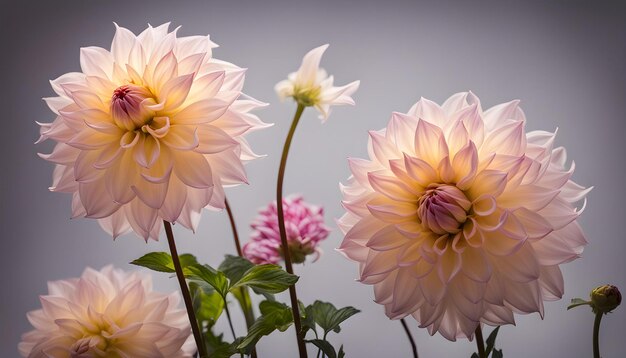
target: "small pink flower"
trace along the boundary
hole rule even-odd
[[[318,246],[320,242],[328,237],[330,230],[324,223],[323,208],[306,203],[300,195],[293,195],[282,200],[285,218],[285,224],[291,257],[294,263],[304,263],[306,255],[315,254],[315,262],[319,257],[322,251]],[[277,206],[275,200],[267,208],[260,210],[260,214],[251,225],[253,229],[252,240],[245,245],[243,249],[245,257],[257,264],[264,264],[268,263],[275,264],[282,260],[282,251],[280,234],[278,225]]]

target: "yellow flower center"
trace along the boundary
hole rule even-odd
[[[460,231],[467,218],[467,214],[471,207],[471,203],[462,191],[455,186],[444,184],[432,184],[427,187],[426,191],[419,199],[417,213],[422,226],[439,235],[450,234],[454,234]]]
[[[294,93],[293,97],[298,103],[304,106],[312,106],[316,105],[319,101],[319,97],[321,92],[320,86],[314,86],[304,87],[296,86],[294,89]]]

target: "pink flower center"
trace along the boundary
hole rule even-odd
[[[440,235],[457,233],[461,230],[462,224],[466,221],[468,212],[471,207],[471,203],[462,191],[453,185],[441,184],[431,184],[418,201],[418,208],[417,213],[423,227],[430,229],[433,232]]]
[[[121,86],[114,90],[111,100],[111,114],[117,126],[126,130],[134,130],[149,122],[155,115],[155,111],[147,107],[155,104],[154,97],[150,91],[144,87],[129,84]]]
[[[87,336],[76,341],[73,345],[70,350],[70,358],[76,358],[91,357],[90,351],[103,352],[106,348],[107,342],[103,337],[99,336]]]

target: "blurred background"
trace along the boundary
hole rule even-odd
[[[341,335],[331,335],[332,342],[344,345],[348,357],[410,357],[410,347],[399,322],[387,320],[382,307],[374,303],[372,288],[355,282],[357,267],[334,251],[343,237],[333,222],[342,215],[338,184],[349,176],[346,157],[366,157],[367,130],[385,127],[392,111],[405,111],[422,96],[440,103],[455,92],[472,90],[480,97],[484,108],[518,98],[528,118],[527,129],[559,130],[556,144],[565,146],[577,165],[574,180],[585,186],[595,186],[580,221],[590,240],[582,258],[563,266],[566,291],[562,301],[547,303],[544,321],[537,314],[517,317],[517,326],[501,327],[498,343],[507,357],[591,357],[592,313],[587,308],[565,312],[571,297],[586,297],[591,287],[610,282],[626,290],[626,237],[623,226],[626,213],[626,151],[624,106],[626,95],[626,8],[617,1],[512,2],[508,1],[291,1],[69,1],[14,1],[0,3],[0,57],[2,112],[1,164],[0,337],[0,357],[16,357],[20,335],[31,329],[24,314],[40,307],[37,296],[47,293],[46,281],[79,276],[87,265],[98,269],[110,263],[125,269],[137,269],[127,263],[149,251],[167,251],[167,240],[146,243],[130,234],[114,241],[91,219],[70,220],[70,195],[48,192],[53,166],[37,157],[36,152],[50,153],[53,142],[33,145],[39,134],[35,121],[50,122],[55,118],[40,98],[53,95],[48,80],[79,69],[79,47],[93,45],[109,48],[114,32],[113,21],[139,34],[145,27],[171,21],[173,27],[182,26],[178,35],[209,34],[221,47],[214,50],[214,56],[248,68],[245,92],[272,105],[258,113],[263,120],[276,126],[248,136],[254,150],[268,156],[247,165],[250,185],[226,190],[244,242],[249,238],[249,224],[259,208],[273,199],[281,147],[296,105],[278,102],[272,86],[298,67],[305,52],[321,44],[331,43],[322,63],[341,85],[360,78],[361,87],[355,96],[357,107],[336,107],[327,123],[322,126],[313,110],[306,111],[297,132],[287,169],[285,193],[302,193],[306,200],[326,207],[327,224],[336,228],[323,246],[325,253],[318,262],[297,266],[299,298],[307,304],[318,298],[341,306],[352,305],[363,311],[343,324]],[[191,252],[214,266],[228,253],[235,253],[226,213],[205,211],[197,233],[174,228],[180,252]],[[439,335],[432,337],[409,318],[422,357],[469,357],[476,344],[463,340],[451,344]],[[604,358],[625,356],[626,306],[602,320],[601,345]],[[296,357],[295,335],[292,330],[263,339],[257,349],[262,357]],[[154,273],[158,290],[177,290],[176,280]],[[243,318],[236,314],[237,332],[244,334]],[[225,320],[217,328],[228,333]]]

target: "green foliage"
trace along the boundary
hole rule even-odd
[[[495,349],[495,343],[500,326],[498,326],[491,332],[486,341],[486,347],[485,352],[487,357],[496,358],[503,358],[503,354],[502,350]],[[479,358],[479,355],[477,353],[473,353],[471,358]]]
[[[190,282],[189,286],[192,297],[193,305],[197,320],[200,322],[201,326],[211,328],[217,321],[223,312],[224,306],[224,301],[220,294],[212,287],[203,282]]]
[[[320,349],[321,351],[326,357],[331,358],[337,358],[337,354],[334,348],[328,341],[320,339],[316,339],[312,340],[309,340],[305,342],[310,343],[311,343]]]
[[[314,320],[324,331],[325,335],[332,330],[337,333],[340,332],[340,324],[355,314],[360,312],[360,310],[350,306],[338,309],[330,303],[319,301],[314,302],[310,311],[313,316]]]
[[[313,307],[312,305],[305,307],[300,301],[299,304],[301,315],[301,331],[304,338],[309,330],[311,330],[314,332],[316,338],[318,338],[314,316]]]
[[[231,283],[239,281],[246,271],[247,271],[255,265],[248,260],[244,258],[230,255],[226,255],[224,261],[219,265],[218,270],[223,272],[227,276]]]
[[[271,334],[273,331],[278,330],[282,332],[286,330],[293,322],[293,315],[290,307],[279,302],[273,301],[262,301],[259,306],[262,315],[260,316],[250,328],[247,335],[237,347],[240,349],[247,349],[253,347],[261,337]]]
[[[170,254],[165,252],[151,252],[131,262],[131,264],[144,267],[158,272],[175,273],[174,265]],[[188,254],[179,255],[179,260],[183,269],[190,265],[197,264],[195,256]]]
[[[306,307],[301,306],[301,310],[304,314],[302,321],[302,334],[305,335],[310,329],[314,332],[316,339],[306,341],[316,346],[323,354],[323,356],[331,358],[341,358],[345,356],[345,352],[343,350],[343,346],[341,346],[338,353],[334,348],[331,343],[326,340],[328,333],[332,331],[338,333],[341,329],[340,324],[355,314],[361,311],[350,306],[338,309],[330,303],[317,300],[313,304]],[[317,324],[324,332],[323,339],[319,339],[316,329]]]
[[[223,337],[223,333],[218,335],[213,333],[212,329],[209,329],[204,335],[204,340],[207,347],[207,352],[210,358],[227,358],[239,352],[238,351],[235,346],[231,343],[224,341]]]
[[[199,264],[193,255],[185,254],[179,256],[184,275],[188,279],[194,310],[203,333],[209,358],[218,358],[229,357],[236,354],[249,354],[260,338],[276,330],[285,331],[293,322],[292,312],[290,307],[275,300],[273,294],[282,292],[298,281],[298,276],[290,274],[277,265],[255,265],[244,258],[227,255],[217,270],[210,266]],[[224,335],[213,332],[213,328],[225,309],[226,299],[229,293],[233,294],[241,306],[249,326],[248,335],[236,339],[232,343],[224,340]],[[172,257],[167,252],[153,252],[143,256],[132,263],[158,272],[175,273]],[[262,315],[258,319],[254,320],[251,300],[247,290],[249,288],[266,297],[259,306]],[[311,320],[308,329],[315,329],[315,321]]]
[[[498,326],[491,332],[486,341],[486,353],[488,357],[490,353],[491,353],[495,346],[495,342],[500,326]]]
[[[246,286],[249,287],[258,293],[267,293],[274,294],[279,293],[285,290],[290,286],[294,284],[298,281],[299,277],[288,273],[279,266],[270,264],[266,264],[264,265],[256,265],[247,270],[237,282],[231,284],[231,289],[242,286]]]
[[[228,280],[226,276],[223,272],[218,271],[207,265],[194,264],[187,267],[188,275],[187,273],[188,278],[196,280],[200,280],[205,282],[211,286],[220,294],[224,300],[229,290],[229,285]]]

